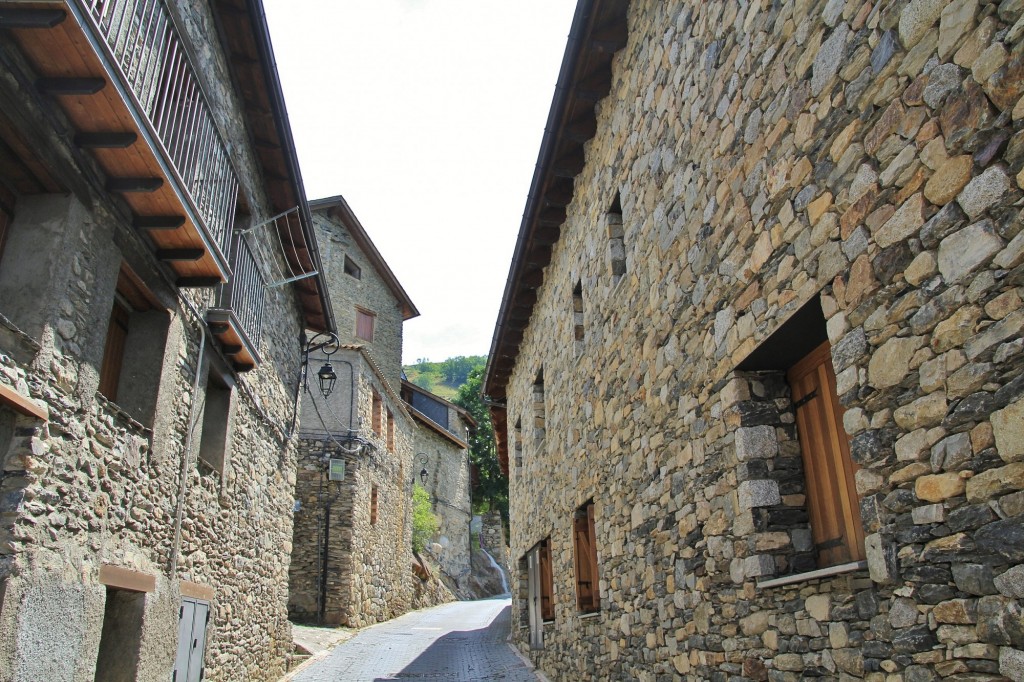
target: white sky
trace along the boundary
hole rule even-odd
[[[575,6],[575,0],[264,0],[308,198],[343,194],[422,315],[404,324],[404,362],[487,353]]]

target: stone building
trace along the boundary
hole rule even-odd
[[[303,329],[331,330],[333,322],[302,184],[262,8],[258,1],[227,0],[168,3],[156,0],[76,1],[0,4],[0,395],[0,679],[17,681],[126,680],[276,680],[285,671],[292,644],[286,612],[296,458],[295,389],[301,362],[299,339]]]
[[[440,520],[439,535],[427,550],[437,558],[440,569],[458,586],[463,587],[471,569],[470,524],[472,520],[471,481],[468,437],[470,429],[476,429],[476,423],[466,410],[408,381],[402,380],[401,395],[407,409],[414,419],[417,427],[414,431],[414,472],[430,495],[434,510]]]
[[[426,584],[413,573],[411,502],[413,485],[427,469],[425,484],[443,523],[437,559],[443,571],[456,576],[468,565],[469,475],[463,419],[453,404],[449,430],[449,403],[419,389],[414,392],[402,382],[402,323],[420,314],[342,196],[311,202],[318,244],[325,264],[324,273],[338,323],[340,344],[310,353],[310,375],[328,361],[337,375],[337,385],[328,397],[310,389],[301,399],[301,449],[297,482],[289,608],[293,619],[358,627],[393,618],[413,608],[452,598],[434,585]]]
[[[907,681],[1024,679],[1024,355],[1024,233],[1021,229],[1024,100],[1024,7],[1014,1],[922,0],[756,2],[659,0],[581,0],[574,19],[493,340],[486,383],[510,480],[512,562],[518,566],[516,643],[556,679],[636,679],[793,680],[808,677]]]

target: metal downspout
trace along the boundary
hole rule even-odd
[[[170,561],[170,576],[173,580],[176,576],[177,561],[180,550],[181,534],[187,489],[187,480],[192,451],[196,421],[196,413],[202,365],[205,351],[206,335],[205,325],[200,324],[200,341],[193,385],[192,399],[189,410],[188,429],[181,461],[172,546]]]

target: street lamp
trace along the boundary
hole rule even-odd
[[[418,457],[421,468],[419,474],[421,485],[426,486],[426,482],[429,475],[426,466],[429,461],[429,456],[425,453],[416,453],[415,457]],[[415,484],[415,475],[412,482]]]
[[[309,361],[310,354],[314,352],[323,352],[326,360],[317,373],[320,391],[324,398],[328,397],[334,389],[337,380],[337,376],[330,361],[330,356],[340,349],[340,340],[333,332],[322,332],[316,334],[306,342],[303,353],[303,385],[306,391],[309,391],[308,379]]]

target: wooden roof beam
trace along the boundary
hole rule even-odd
[[[61,9],[17,9],[6,7],[8,8],[0,8],[0,28],[5,29],[32,28],[53,28],[66,20],[67,12]]]

